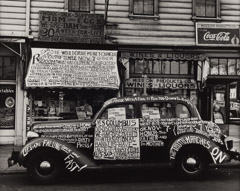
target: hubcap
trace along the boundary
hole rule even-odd
[[[186,164],[191,165],[193,166],[197,164],[197,161],[193,158],[188,158],[186,162]]]
[[[40,167],[42,170],[46,169],[46,170],[51,168],[51,164],[47,161],[43,161],[42,163],[41,161]]]

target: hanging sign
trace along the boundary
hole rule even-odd
[[[59,42],[82,43],[91,43],[100,44],[104,42],[104,14],[94,14],[74,12],[57,12],[43,11],[39,11],[39,40],[42,41]]]
[[[215,23],[201,24],[197,23],[196,26],[196,32],[197,30],[196,37],[196,44],[199,45],[222,45],[227,46],[225,45],[232,46],[239,46],[240,44],[240,25],[236,24],[219,24]]]
[[[158,89],[197,89],[197,84],[195,80],[193,79],[179,79],[161,78],[147,78],[147,82],[146,87],[149,89],[153,89],[151,88]],[[142,78],[130,78],[126,80],[125,87],[128,88],[144,88],[144,79]]]
[[[95,50],[84,50],[62,49],[54,49],[32,48],[32,55],[27,75],[25,80],[26,84],[26,87],[58,87],[81,88],[99,88],[118,89],[120,82],[117,65],[117,51]]]

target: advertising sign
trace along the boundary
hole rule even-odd
[[[164,79],[158,78],[147,78],[147,82],[146,87],[149,89],[153,88],[156,89],[197,89],[197,84],[195,80],[193,79],[174,79],[162,78]],[[140,88],[144,88],[144,79],[142,78],[130,78],[126,80],[125,88],[134,88],[138,89]]]
[[[59,42],[82,43],[90,43],[99,44],[103,43],[104,39],[104,14],[94,14],[74,12],[57,12],[43,11],[39,11],[39,40],[42,41]]]
[[[2,85],[4,84],[0,85],[0,129],[13,129],[15,125],[15,85]]]
[[[199,45],[214,45],[233,46],[239,46],[240,44],[240,25],[232,24],[216,24],[218,23],[210,24],[212,23],[205,24],[201,24],[197,23],[196,26],[196,44]]]
[[[99,88],[118,89],[120,82],[117,65],[117,51],[95,50],[86,50],[64,49],[32,48],[32,55],[27,75],[25,80],[26,84],[26,87],[58,87],[81,88]]]

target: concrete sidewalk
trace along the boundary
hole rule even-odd
[[[11,153],[13,149],[17,151],[17,150],[21,150],[22,146],[3,145],[0,145],[0,174],[15,173],[26,173],[26,169],[22,167],[21,167],[17,164],[9,168],[8,167],[7,160],[11,155]],[[234,148],[236,148],[239,153],[240,151],[240,125],[230,125],[229,130],[229,139],[234,141],[233,142]],[[221,168],[222,167],[233,168],[237,167],[240,168],[240,161],[234,161],[232,160],[231,162],[218,165],[210,165],[213,167],[217,167]]]

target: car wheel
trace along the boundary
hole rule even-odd
[[[57,180],[62,171],[63,167],[60,160],[57,156],[58,153],[48,150],[38,150],[40,151],[36,151],[32,156],[31,155],[28,161],[27,170],[28,174],[33,178],[33,180],[40,184],[47,184],[52,183]]]
[[[185,178],[198,178],[202,177],[205,173],[208,167],[208,163],[204,154],[201,150],[185,149],[187,150],[182,151],[177,158],[177,167],[180,174],[181,175]]]

